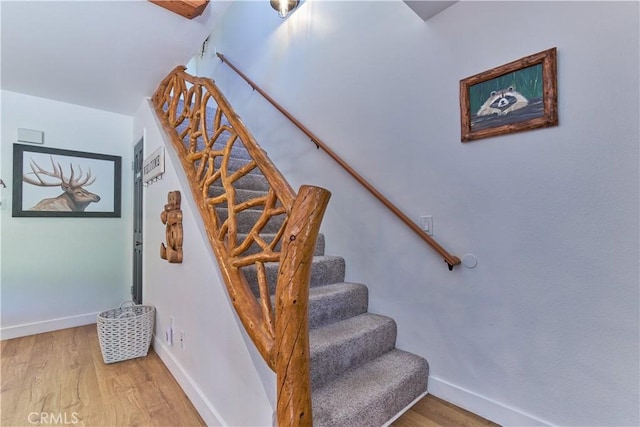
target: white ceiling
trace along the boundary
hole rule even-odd
[[[2,89],[132,116],[143,98],[151,95],[161,80],[177,65],[185,65],[195,54],[229,5],[230,1],[212,1],[200,17],[189,20],[144,0],[114,1],[81,0],[65,1],[16,1],[0,0],[1,34],[1,85]]]
[[[426,21],[458,1],[440,1],[412,0],[404,0],[405,3],[417,14],[424,20]]]

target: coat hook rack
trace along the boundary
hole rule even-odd
[[[148,157],[143,161],[143,165],[142,169],[143,175],[143,186],[145,187],[156,182],[161,179],[165,171],[164,151],[164,147],[159,147]]]

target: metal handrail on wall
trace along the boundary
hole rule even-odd
[[[358,182],[386,207],[392,212],[420,238],[427,244],[443,257],[450,270],[455,266],[460,264],[461,260],[456,256],[451,254],[446,250],[434,239],[423,230],[405,214],[382,194],[377,189],[358,173],[345,161],[332,150],[318,137],[307,128],[284,108],[225,57],[223,54],[218,52],[217,56],[233,70],[253,88],[303,132],[317,147],[326,153]]]

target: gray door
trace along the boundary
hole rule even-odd
[[[143,138],[134,146],[134,203],[133,220],[134,224],[133,245],[133,285],[131,290],[132,294],[132,300],[137,304],[142,304],[142,269],[143,231],[142,227],[143,219],[143,184],[142,167],[144,158],[143,147]]]

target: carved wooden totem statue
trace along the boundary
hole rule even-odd
[[[161,245],[161,250],[160,254],[162,259],[166,259],[170,263],[182,263],[183,257],[183,252],[182,248],[183,240],[182,213],[180,208],[181,202],[181,196],[180,191],[173,191],[168,193],[168,203],[164,206],[164,210],[161,214],[162,223],[166,225],[166,239],[167,247],[163,242]]]

